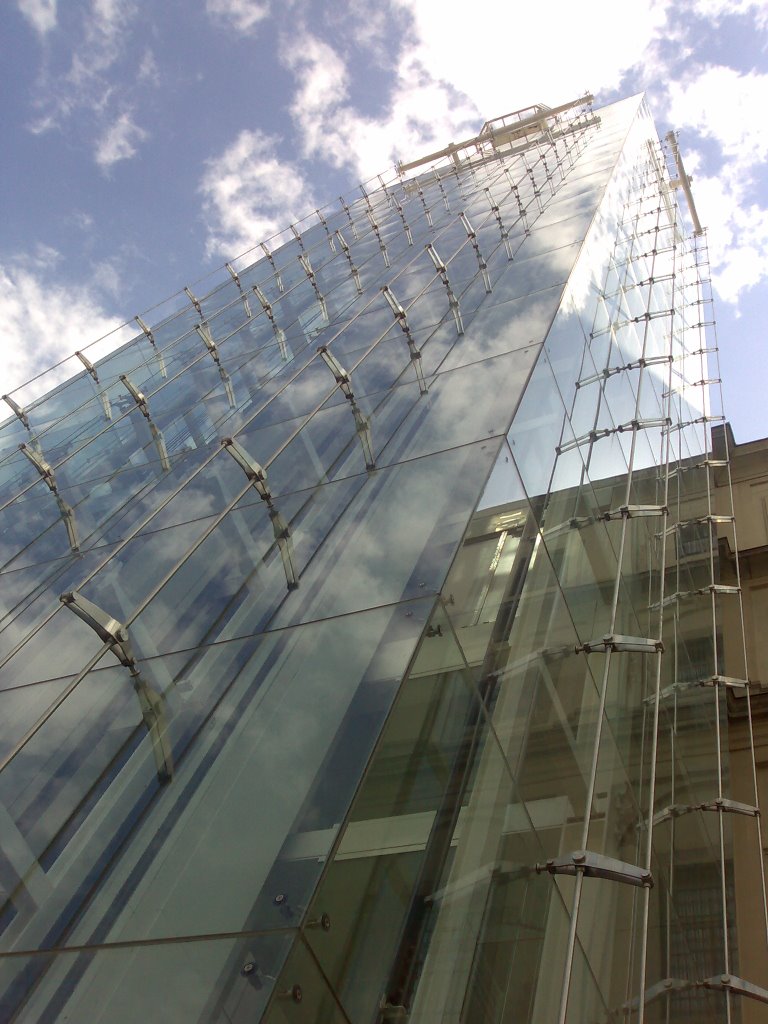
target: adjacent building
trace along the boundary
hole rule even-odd
[[[205,294],[186,289],[176,311],[160,322],[137,316],[134,340],[96,363],[76,352],[70,379],[33,403],[5,395],[12,416],[0,427],[0,742],[0,1017],[7,1021],[412,1024],[580,1024],[617,1021],[756,1022],[768,1020],[768,934],[759,790],[765,787],[766,719],[762,717],[765,643],[759,626],[765,585],[766,511],[751,517],[739,553],[733,507],[768,492],[759,447],[734,446],[721,406],[706,249],[675,137],[661,145],[642,96],[594,111],[589,96],[553,109],[538,105],[486,123],[477,136],[401,166],[232,264]]]

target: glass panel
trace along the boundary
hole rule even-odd
[[[0,775],[4,854],[18,869],[10,878],[1,940],[5,949],[293,927],[298,923],[375,742],[433,603],[420,601],[139,662],[136,673],[117,665],[89,673],[55,709],[51,703],[63,684],[26,688],[21,696],[25,726],[40,712],[42,725]],[[133,639],[142,647],[142,630],[133,628]]]
[[[103,947],[86,951],[46,953],[10,958],[0,956],[0,1013],[4,1020],[88,1021],[97,1024],[132,1024],[139,1019],[158,1024],[177,1024],[181,1021],[205,1021],[211,1024],[245,1024],[260,1020],[289,947],[289,935],[253,936],[124,947]]]

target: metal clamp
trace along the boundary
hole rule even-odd
[[[759,817],[760,813],[759,809],[755,806],[725,798],[716,798],[715,800],[698,805],[699,810],[727,813],[734,813],[752,817]]]
[[[164,357],[161,351],[158,347],[153,333],[149,327],[139,315],[135,315],[134,319],[140,327],[146,338],[152,346],[157,360],[162,378],[167,378],[167,372]]]
[[[225,266],[236,286],[240,294],[244,309],[247,318],[250,319],[252,315],[247,295],[244,290],[239,276],[229,262],[225,262]]]
[[[668,515],[669,511],[668,507],[665,505],[658,506],[654,505],[622,505],[616,509],[610,510],[603,514],[603,518],[608,521],[618,519],[622,519],[652,517],[659,517]]]
[[[228,437],[221,439],[221,444],[241,468],[261,499],[265,502],[273,529],[274,538],[283,564],[288,590],[295,590],[299,584],[294,562],[293,542],[288,524],[273,503],[272,493],[267,482],[267,473],[236,440]]]
[[[192,292],[188,286],[184,286],[183,290],[187,297],[190,301],[200,317],[204,319],[203,311],[199,300]]]
[[[283,361],[287,361],[288,357],[288,351],[283,330],[277,324],[275,320],[272,306],[267,297],[259,285],[253,285],[252,289],[259,301],[263,310],[270,321],[277,344]]]
[[[271,266],[278,288],[281,293],[284,292],[284,287],[280,273],[275,264],[273,256],[266,244],[262,242],[260,246]]]
[[[346,215],[350,225],[354,239],[358,241],[358,233],[349,207],[346,203],[342,196],[339,196],[339,201]]]
[[[768,990],[733,975],[724,974],[706,979],[698,984],[707,989],[724,991],[739,995],[742,995],[760,1002],[768,1003]]]
[[[318,287],[314,271],[308,256],[305,252],[297,254],[297,258],[303,269],[315,293],[325,319],[329,320],[325,299]]]
[[[451,286],[448,276],[446,265],[439,256],[433,244],[429,242],[425,247],[435,269],[440,277],[443,284],[446,289],[450,308],[453,315],[458,335],[465,333],[458,300]]]
[[[319,209],[316,209],[315,212],[326,233],[331,252],[335,254],[337,252],[334,238],[330,231],[327,221]]]
[[[218,366],[220,366],[220,359],[218,349],[211,333],[210,328],[206,322],[194,326],[195,330],[202,340],[206,348]]]
[[[427,389],[421,361],[421,353],[415,344],[407,320],[406,312],[400,304],[389,286],[384,284],[382,291],[386,300],[405,336],[408,344],[411,360],[415,370],[421,394],[427,394]]]
[[[486,187],[484,191],[489,202],[491,210],[495,217],[499,227],[502,243],[504,244],[507,257],[509,261],[513,260],[513,254],[509,238],[509,233],[505,226],[501,217],[500,208],[498,204],[493,197],[490,188]]]
[[[380,233],[379,227],[376,221],[371,206],[365,197],[369,207],[366,212],[370,223],[375,235],[376,235],[385,265],[388,269],[391,266],[388,252]]]
[[[73,591],[61,594],[59,600],[92,629],[102,641],[109,646],[112,652],[123,666],[129,668],[132,672],[136,672],[136,660],[131,647],[126,626],[77,592]]]
[[[24,409],[10,396],[6,394],[7,395],[2,395],[2,399],[6,402],[27,430],[31,431],[30,421]]]
[[[101,387],[97,371],[92,362],[80,351],[75,351],[74,355],[78,358],[94,381],[97,387]],[[108,395],[105,390],[99,390],[98,394],[105,414],[105,418],[109,421],[112,419],[111,406]]]
[[[547,872],[554,875],[558,874],[574,876],[580,873],[587,877],[601,878],[639,887],[653,887],[653,879],[651,873],[645,869],[635,865],[588,851],[580,850],[560,857],[550,859],[543,863],[537,863],[535,869],[537,873]]]
[[[660,653],[664,652],[664,645],[661,640],[616,634],[609,634],[598,640],[591,641],[575,647],[576,653],[641,653],[645,654]]]
[[[354,415],[356,431],[359,436],[365,459],[366,467],[369,471],[375,469],[375,463],[370,426],[369,422],[357,405],[352,389],[350,375],[340,364],[326,346],[320,346],[317,351],[332,373],[340,389],[350,404]]]
[[[359,272],[352,259],[349,247],[340,230],[336,230],[335,235],[343,252],[348,262],[353,280],[355,284],[358,295],[362,295],[362,286]]]
[[[60,496],[54,473],[50,465],[44,458],[41,452],[23,443],[19,445],[19,449],[33,465],[46,485],[56,498],[57,505],[66,530],[71,549],[75,552],[79,552],[79,542],[76,523],[73,508]]]
[[[484,285],[486,293],[491,293],[491,283],[486,262],[479,248],[476,232],[469,221],[465,213],[461,211],[458,216],[466,232],[471,245],[474,250]]]

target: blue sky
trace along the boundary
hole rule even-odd
[[[8,0],[0,8],[0,122],[3,126],[0,245],[1,392],[11,391],[50,365],[114,330],[90,356],[131,336],[117,327],[319,206],[402,158],[407,160],[477,131],[484,120],[539,101],[554,105],[592,90],[598,105],[645,88],[660,132],[677,129],[712,259],[727,414],[739,442],[768,435],[765,326],[768,308],[768,5],[747,0],[659,0],[653,3],[547,1],[543,3],[484,2],[452,8],[442,0],[386,0],[326,3],[298,0]],[[16,394],[23,404],[36,390],[29,386]]]

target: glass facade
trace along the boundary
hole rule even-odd
[[[8,397],[14,415],[0,427],[2,602],[0,609],[0,1019],[23,1022],[423,1022],[750,1021],[768,978],[741,978],[732,904],[739,857],[733,821],[759,846],[758,805],[728,798],[728,696],[750,687],[747,666],[723,668],[722,606],[740,607],[740,586],[719,582],[718,537],[734,544],[732,511],[715,506],[710,474],[727,466],[727,452],[711,453],[711,424],[721,421],[701,245],[685,237],[666,161],[644,100],[637,96],[606,107],[533,108],[488,124],[469,148],[405,169],[293,227],[287,240],[228,270],[226,281],[152,325],[139,318],[135,339],[94,364],[77,354],[78,373],[32,404]]]

